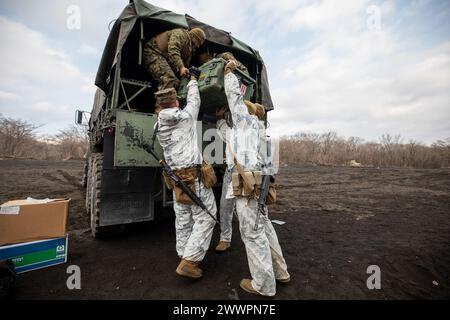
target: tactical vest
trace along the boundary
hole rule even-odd
[[[167,31],[161,33],[152,38],[154,44],[156,44],[157,48],[166,59],[169,59],[168,50],[168,44],[170,38],[174,32],[182,32],[184,40],[188,45],[182,46],[180,54],[185,67],[189,66],[192,56],[192,45],[190,37],[188,31],[179,27],[178,29],[174,29]]]

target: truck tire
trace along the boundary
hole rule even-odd
[[[86,196],[85,201],[86,211],[88,215],[90,215],[91,207],[90,208],[91,198],[91,186],[92,178],[91,178],[93,173],[92,168],[92,159],[94,158],[90,154],[87,160],[88,164],[88,170],[86,174]]]
[[[94,238],[98,238],[101,234],[99,223],[100,208],[101,182],[103,163],[103,153],[96,153],[91,155],[91,170],[89,175],[90,177],[89,199],[90,219],[91,231]]]

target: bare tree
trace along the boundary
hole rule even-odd
[[[384,134],[380,137],[379,142],[366,142],[362,139],[357,137],[351,137],[347,139],[339,136],[334,132],[319,134],[299,132],[291,136],[283,137],[280,141],[280,161],[283,163],[309,165],[346,165],[352,160],[367,166],[391,166],[421,168],[435,168],[450,167],[450,138],[443,140],[438,140],[430,146],[425,145],[415,140],[411,140],[407,143],[402,143],[402,139],[400,135]]]
[[[442,163],[439,165],[442,167],[450,167],[450,137],[443,140],[438,140],[432,144],[432,148],[437,152],[442,160]]]
[[[87,133],[85,129],[75,125],[73,125],[64,130],[60,130],[60,132],[54,136],[57,143],[57,148],[60,153],[60,157],[64,160],[75,159],[82,159],[85,154],[87,149],[88,141]]]
[[[25,156],[30,153],[28,153],[27,146],[30,146],[36,138],[35,132],[40,126],[24,120],[3,117],[0,113],[0,154],[5,156],[16,157],[20,157]]]

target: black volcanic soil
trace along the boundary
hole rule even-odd
[[[293,167],[282,167],[279,176],[279,202],[270,208],[272,219],[284,220],[287,224],[275,226],[292,278],[289,285],[278,285],[276,299],[450,299],[450,169],[426,170],[389,168]],[[210,249],[202,265],[204,276],[199,282],[182,279],[175,274],[178,259],[175,249],[173,218],[129,227],[121,235],[93,241],[89,228],[89,220],[84,208],[84,191],[79,185],[83,162],[76,162],[2,160],[0,164],[0,202],[28,197],[41,198],[70,197],[69,240],[69,263],[19,275],[12,298],[19,299],[266,299],[248,295],[239,288],[240,279],[249,275],[245,252],[235,220],[234,225],[232,250],[224,254],[216,254],[213,249],[218,240],[219,229],[216,227]],[[68,290],[66,286],[66,268],[73,264],[81,267],[82,290]],[[381,270],[381,290],[369,290],[365,284],[368,276],[366,272],[368,265],[378,265]]]

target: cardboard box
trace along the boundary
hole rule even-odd
[[[67,219],[70,199],[50,199],[38,200],[29,198],[25,200],[16,200],[8,202],[0,206],[0,245],[11,244],[54,238],[58,238],[65,237],[67,230]]]
[[[21,273],[67,262],[68,242],[68,236],[66,235],[65,237],[59,238],[36,241],[10,245],[6,246],[0,246],[0,260],[12,259],[17,273]]]

